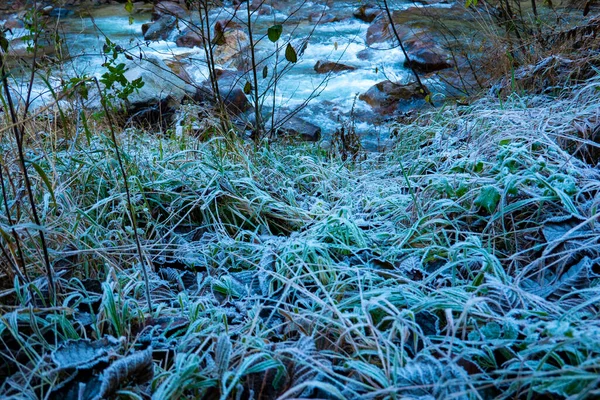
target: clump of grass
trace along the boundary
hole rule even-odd
[[[50,201],[42,177],[33,177],[60,289],[55,308],[36,303],[42,298],[16,280],[2,292],[0,336],[4,396],[39,397],[63,393],[73,386],[64,374],[75,373],[74,383],[83,378],[72,371],[58,371],[51,355],[60,345],[84,339],[121,338],[110,360],[153,347],[154,377],[143,382],[123,382],[116,395],[134,398],[363,398],[597,398],[600,355],[598,312],[599,289],[598,168],[562,142],[575,140],[583,146],[594,145],[577,137],[575,121],[591,121],[598,112],[600,80],[590,80],[557,97],[513,95],[503,101],[486,97],[465,108],[446,107],[397,128],[397,147],[388,153],[368,155],[365,160],[349,162],[313,147],[275,145],[257,150],[218,137],[203,143],[187,136],[173,138],[124,132],[119,139],[138,227],[128,226],[127,208],[110,138],[102,134],[63,146],[39,141],[37,164],[48,173],[54,196]],[[137,229],[149,262],[153,311],[147,308],[132,230]],[[30,266],[38,257],[34,243],[17,224]],[[44,286],[41,269],[29,268],[33,288]],[[6,174],[13,172],[10,147],[4,142]],[[6,210],[2,209],[0,224],[7,231]]]

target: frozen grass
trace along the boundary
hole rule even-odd
[[[5,257],[0,325],[1,396],[31,398],[61,396],[73,389],[74,368],[59,368],[53,352],[68,340],[118,338],[107,359],[119,359],[153,346],[154,379],[144,384],[122,382],[117,393],[121,398],[307,398],[384,399],[596,398],[600,396],[599,249],[600,172],[580,156],[597,150],[580,126],[597,124],[600,107],[600,80],[591,80],[558,97],[511,97],[503,101],[487,98],[463,108],[448,107],[397,128],[397,148],[385,154],[370,154],[365,161],[349,163],[314,147],[276,145],[256,151],[218,137],[202,144],[192,137],[168,138],[126,131],[120,137],[145,255],[155,270],[150,272],[153,310],[147,308],[121,181],[110,141],[103,135],[66,144],[51,138],[30,145],[31,156],[46,174],[53,194],[37,174],[36,188],[60,289],[56,306],[46,305],[42,263],[25,207],[11,212],[22,241],[34,291],[14,279]],[[4,247],[16,254],[4,206],[0,218]],[[3,139],[5,173],[16,175],[9,139]]]

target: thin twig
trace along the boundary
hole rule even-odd
[[[137,230],[137,226],[134,209],[132,204],[130,191],[126,172],[119,149],[112,119],[106,103],[106,98],[102,94],[102,90],[99,82],[97,78],[93,78],[94,81],[101,96],[101,101],[100,101],[109,123],[109,129],[113,143],[117,160],[124,184],[128,209],[133,227],[133,232],[137,250],[140,261],[143,276],[145,283],[147,302],[150,314],[152,311],[152,305],[150,293],[150,283],[148,273],[144,259],[141,243]]]

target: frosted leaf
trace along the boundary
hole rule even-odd
[[[153,368],[152,349],[151,347],[143,351],[140,351],[116,361],[107,368],[102,374],[100,378],[101,383],[98,394],[93,400],[111,398],[119,388],[125,384],[130,382],[135,383],[143,383],[152,379],[154,374]]]
[[[107,336],[102,339],[97,341],[93,341],[86,339],[65,342],[58,347],[51,355],[52,361],[56,364],[59,369],[66,369],[70,368],[83,369],[89,369],[97,365],[102,362],[107,362],[111,357],[120,348],[120,342],[115,338],[111,336]]]
[[[269,296],[269,289],[272,278],[271,275],[264,271],[268,271],[271,272],[275,270],[275,266],[276,260],[275,254],[271,248],[266,248],[263,254],[259,263],[258,279],[260,292],[262,296],[267,297]]]

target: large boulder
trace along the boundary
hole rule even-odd
[[[356,67],[336,62],[328,61],[324,60],[320,60],[315,64],[314,69],[318,74],[322,74],[331,72],[335,72],[352,71],[357,69]]]
[[[381,8],[374,4],[369,3],[361,6],[356,10],[354,11],[353,16],[358,19],[368,23],[371,23],[377,17],[382,14]]]
[[[171,70],[164,61],[155,56],[149,56],[142,60],[126,60],[126,67],[128,68],[124,75],[127,80],[131,81],[141,78],[144,83],[144,86],[130,95],[125,106],[128,114],[134,118],[152,120],[157,112],[162,119],[163,114],[170,114],[178,107],[186,96],[192,97],[195,93],[196,89],[174,73]]]
[[[179,19],[184,19],[189,18],[190,14],[188,10],[185,6],[175,2],[171,1],[159,1],[154,7],[152,18],[156,20],[163,16],[171,16],[175,17]]]
[[[253,107],[242,89],[238,87],[223,87],[219,86],[219,90],[221,94],[222,99],[228,112],[234,115],[239,115],[248,111]]]
[[[218,45],[223,45],[225,42],[225,34],[236,30],[242,30],[244,27],[237,22],[230,19],[222,19],[216,21],[213,28],[212,43]]]
[[[427,34],[431,39],[438,43],[446,43],[448,31],[457,37],[465,37],[465,39],[471,39],[472,32],[476,31],[480,28],[475,17],[465,9],[462,4],[456,4],[451,7],[410,7],[406,9],[393,11],[392,16],[396,30],[403,41],[413,37],[418,37],[423,34]],[[389,21],[388,15],[384,13],[375,18],[367,31],[366,40],[368,45],[395,40]]]
[[[410,60],[405,60],[404,65],[405,67],[412,68],[420,72],[428,73],[437,71],[452,67],[449,54],[433,41],[428,42],[415,38],[405,42],[405,43]]]
[[[202,37],[200,33],[194,30],[186,29],[176,38],[175,42],[178,47],[185,47],[189,48],[198,47],[202,47],[203,43]]]
[[[0,21],[0,29],[13,30],[17,29],[21,29],[25,27],[24,21],[18,18],[12,17],[8,19],[2,24]]]
[[[377,112],[384,115],[392,114],[400,109],[402,105],[413,105],[417,102],[422,102],[426,95],[417,83],[412,83],[404,85],[396,83],[387,80],[378,83],[370,88],[366,93],[360,95],[359,99],[366,102]]]
[[[185,68],[189,66],[189,61],[182,59],[171,59],[169,60],[165,60],[165,63],[173,73],[186,83],[189,84],[193,84],[193,80]]]
[[[216,70],[217,81],[220,97],[229,113],[233,115],[240,115],[248,111],[252,108],[251,104],[242,88],[245,83],[242,73],[236,71],[224,70]],[[197,94],[197,99],[203,101],[214,102],[214,97],[210,82],[209,80],[202,82]]]
[[[294,137],[304,140],[304,141],[315,142],[319,141],[321,137],[321,128],[318,126],[300,117],[294,116],[293,117],[284,119],[281,123],[275,123],[276,131],[278,135]],[[270,127],[270,123],[267,123],[267,127]]]
[[[49,56],[51,57],[55,55],[57,50],[57,45],[48,37],[44,36],[39,38],[35,53],[31,51],[27,37],[19,37],[9,41],[8,51],[6,55],[9,65],[13,61],[19,59],[30,59],[36,54],[39,60],[43,56]],[[64,48],[62,50],[66,56],[68,49]]]
[[[250,4],[250,9],[253,11],[257,11],[259,16],[260,15],[272,15],[275,11],[275,10],[271,5],[265,4],[265,0],[253,0]]]
[[[379,43],[385,43],[392,39],[394,35],[390,24],[389,19],[386,15],[381,15],[376,18],[367,30],[366,37],[366,42],[367,46],[372,46]],[[401,40],[404,40],[411,35],[411,31],[404,25],[395,24],[396,31],[399,35]]]
[[[370,60],[372,59],[374,55],[373,52],[375,52],[371,49],[369,48],[365,48],[367,49],[360,50],[356,55],[359,60]]]
[[[249,39],[246,33],[241,30],[235,29],[237,30],[225,31],[223,34],[222,41],[214,48],[213,55],[216,63],[225,66],[235,68],[239,70],[245,70],[246,58],[245,54],[249,44]]]
[[[144,40],[151,41],[166,40],[170,35],[177,25],[177,17],[170,15],[162,15],[159,19],[153,22],[142,26],[142,31],[144,36]]]

